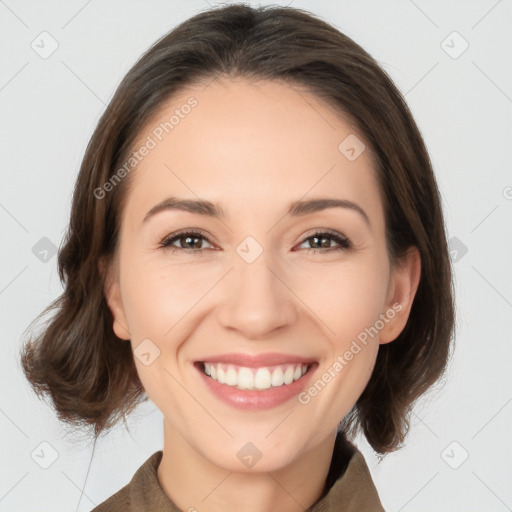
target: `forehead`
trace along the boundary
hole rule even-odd
[[[317,195],[344,198],[364,203],[374,216],[383,213],[370,149],[348,121],[320,99],[294,86],[274,81],[252,81],[238,79],[218,79],[184,89],[167,101],[139,133],[133,150],[149,147],[133,171],[132,182],[127,200],[128,210],[148,209],[168,195],[190,198],[199,197],[223,204],[228,215],[241,213],[242,206],[253,212],[275,208],[276,213],[294,200]]]

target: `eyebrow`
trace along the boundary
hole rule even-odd
[[[174,197],[168,197],[149,210],[143,219],[143,223],[147,222],[149,219],[158,213],[168,210],[176,210],[188,212],[221,219],[226,217],[221,205],[205,200],[182,199]],[[330,208],[338,207],[352,210],[360,214],[368,226],[371,226],[369,218],[365,211],[357,204],[348,200],[322,197],[308,200],[300,200],[292,202],[286,214],[296,217],[303,216]]]

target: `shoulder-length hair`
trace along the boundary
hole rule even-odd
[[[363,393],[345,418],[344,428],[354,436],[360,428],[375,451],[384,454],[399,448],[407,434],[412,406],[419,397],[444,375],[449,356],[454,320],[452,275],[439,193],[430,160],[422,136],[399,90],[378,63],[354,41],[313,14],[295,8],[268,6],[256,8],[241,4],[203,11],[178,25],[146,51],[125,76],[99,121],[85,152],[74,190],[69,226],[58,254],[59,275],[64,287],[63,294],[45,309],[36,320],[52,310],[55,314],[41,332],[30,337],[22,348],[21,362],[24,373],[39,397],[48,393],[58,418],[72,426],[93,427],[95,440],[148,398],[137,373],[130,343],[124,343],[113,334],[113,319],[105,298],[100,259],[110,263],[117,250],[121,211],[131,174],[105,194],[97,193],[129,157],[141,128],[170,98],[184,88],[221,75],[256,80],[280,80],[316,95],[354,124],[376,158],[378,179],[385,210],[387,248],[391,263],[397,263],[411,245],[418,249],[421,260],[421,278],[406,326],[395,341],[380,346],[374,370]]]

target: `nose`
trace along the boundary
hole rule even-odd
[[[269,255],[269,251],[265,251],[251,264],[236,256],[232,270],[224,281],[224,294],[225,300],[219,309],[218,316],[220,322],[224,328],[238,331],[240,337],[247,339],[263,339],[275,335],[275,331],[282,329],[293,324],[298,316],[296,298],[291,289],[284,272]]]

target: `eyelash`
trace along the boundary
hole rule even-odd
[[[352,247],[351,241],[347,238],[334,232],[324,231],[316,231],[315,233],[310,235],[302,240],[299,245],[313,238],[327,238],[333,240],[339,244],[339,247],[333,247],[322,250],[317,248],[305,249],[309,252],[324,254],[329,252],[344,251]],[[213,245],[208,238],[198,231],[187,231],[185,230],[166,237],[159,245],[162,249],[167,250],[173,248],[172,253],[183,251],[194,254],[202,254],[204,249],[190,249],[174,247],[171,244],[175,241],[188,236],[198,238],[202,238],[212,245]]]

